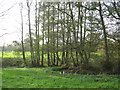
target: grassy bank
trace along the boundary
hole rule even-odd
[[[3,88],[118,88],[118,76],[116,75],[86,75],[70,74],[61,74],[57,71],[53,71],[51,70],[55,67],[46,67],[42,68],[3,68],[3,74],[2,72],[3,77],[2,84],[3,84]]]

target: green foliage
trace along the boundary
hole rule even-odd
[[[118,88],[118,84],[119,76],[117,75],[86,75],[70,74],[60,74],[59,72],[53,71],[52,70],[53,68],[57,68],[55,67],[46,67],[42,68],[3,68],[3,71],[2,76],[3,74],[2,82],[3,88]]]

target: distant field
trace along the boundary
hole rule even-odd
[[[4,52],[4,58],[18,58],[16,57],[21,58],[22,58],[22,52]],[[91,55],[95,55],[100,56],[102,54],[97,52],[92,52]],[[30,57],[30,52],[25,52],[26,57]],[[61,58],[62,57],[62,53],[60,51],[59,53],[59,57]],[[2,52],[0,52],[0,57],[2,57]],[[44,56],[45,57],[47,58],[47,55],[45,53]]]
[[[22,58],[22,52],[4,52],[4,58]],[[30,57],[31,53],[30,55],[30,52],[25,52],[26,57]],[[44,54],[44,57],[47,58],[47,54]],[[2,57],[2,52],[0,52],[0,57]],[[60,56],[58,57],[61,57],[62,56],[60,52],[59,54]]]
[[[22,52],[17,53],[19,52],[4,52],[4,58],[15,58],[19,57],[20,58],[21,57],[22,59]],[[28,57],[30,56],[30,52],[27,52],[25,53],[27,58]],[[2,57],[2,52],[0,52],[0,57]]]
[[[2,79],[2,84],[3,88],[118,88],[118,84],[119,76],[117,75],[85,75],[69,74],[61,74],[57,71],[52,71],[52,68],[54,67],[46,67],[44,68],[3,68],[3,70],[2,75],[3,75]],[[112,90],[114,89],[109,89]]]

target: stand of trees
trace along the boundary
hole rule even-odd
[[[64,65],[69,67],[71,66],[80,67],[84,69],[88,69],[92,62],[97,62],[95,63],[99,65],[101,61],[103,66],[102,66],[104,70],[112,70],[118,68],[115,64],[120,64],[120,56],[119,58],[120,50],[119,52],[120,42],[119,32],[120,28],[120,5],[119,1],[109,2],[108,3],[102,2],[39,2],[35,1],[35,4],[31,4],[29,0],[27,0],[28,17],[29,37],[28,36],[29,47],[31,54],[31,64],[33,67],[44,66],[55,66],[59,66]],[[31,23],[31,15],[30,11],[31,9],[31,5],[35,5],[35,28],[34,33],[32,32]],[[28,63],[23,52],[23,56],[24,62],[26,66]],[[22,41],[22,51],[24,51],[24,48],[27,49],[23,46],[27,43]],[[97,55],[94,54],[97,53],[101,53],[101,56]],[[21,21],[23,17],[21,11]]]

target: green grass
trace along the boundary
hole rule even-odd
[[[22,58],[23,56],[22,57],[22,52],[16,52],[12,51],[14,52],[4,52],[4,56],[3,57],[6,58]],[[30,57],[31,53],[30,55],[30,52],[25,52],[25,56],[28,57]],[[47,58],[47,54],[44,54],[44,58]],[[0,51],[0,57],[2,57],[2,51],[1,53]],[[60,57],[62,56],[61,52],[59,53]]]
[[[16,52],[12,51],[14,52],[4,52],[4,58],[22,58],[22,52]],[[91,55],[94,55],[101,56],[101,53],[97,52],[91,52]],[[31,53],[30,55],[30,52],[25,52],[26,57],[30,57]],[[59,57],[62,58],[62,52],[59,52]],[[47,54],[44,54],[44,57],[47,58]],[[2,57],[2,52],[0,52],[0,57]]]
[[[3,88],[118,88],[118,76],[116,75],[100,75],[98,76],[102,76],[102,78],[97,78],[96,76],[98,75],[86,75],[70,74],[61,74],[57,71],[52,71],[53,68],[56,68],[54,67],[45,67],[43,68],[3,68],[2,76],[3,74],[2,80],[3,78],[2,82]]]
[[[19,52],[4,52],[4,58],[19,58],[17,57],[22,58],[22,52],[17,53]],[[26,57],[30,57],[30,52],[26,52],[25,55],[26,53]],[[0,57],[2,57],[2,52],[0,52]]]

